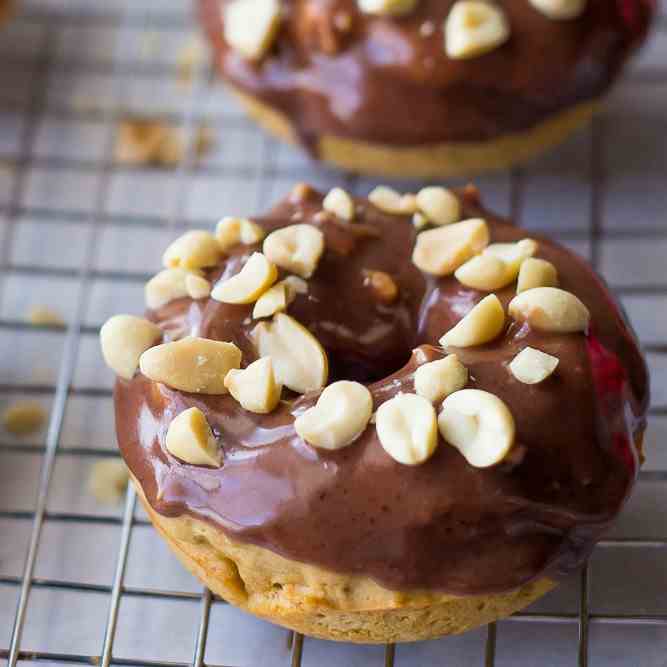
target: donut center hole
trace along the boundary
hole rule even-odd
[[[352,359],[327,350],[329,361],[329,383],[341,380],[355,381],[367,385],[384,379],[400,370],[409,362],[411,355],[411,349],[404,354],[381,360],[372,360]]]

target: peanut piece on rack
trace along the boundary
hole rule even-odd
[[[537,384],[548,378],[557,368],[559,361],[557,357],[545,353],[539,350],[530,347],[526,347],[516,356],[508,366],[512,374],[516,379],[525,384]]]
[[[483,291],[492,291],[501,289],[516,280],[522,263],[537,251],[537,243],[530,239],[525,239],[515,243],[497,243],[487,246],[480,255],[474,257],[457,269],[454,276],[464,285]]]
[[[575,295],[562,289],[551,287],[537,287],[522,292],[509,303],[509,314],[515,320],[528,323],[531,328],[542,331],[558,333],[566,333],[585,332],[588,328],[590,321],[590,313],[588,309]]]
[[[222,254],[219,245],[211,233],[201,230],[194,230],[187,232],[170,244],[163,256],[163,265],[167,268],[180,268],[190,270],[195,270],[216,265],[220,259]]]
[[[392,277],[388,273],[381,271],[363,269],[364,280],[363,284],[371,289],[374,295],[379,302],[387,305],[393,303],[398,296],[398,287]]]
[[[164,269],[150,279],[146,284],[144,290],[146,306],[150,309],[156,309],[161,307],[174,300],[188,296],[188,291],[186,285],[186,278],[191,272],[181,268],[174,268],[170,269]]]
[[[433,403],[443,400],[447,396],[465,387],[468,381],[468,371],[454,353],[442,359],[426,363],[417,368],[414,375],[415,392]]]
[[[556,287],[558,284],[558,278],[557,271],[554,265],[546,260],[533,258],[527,258],[521,265],[518,277],[517,288],[517,294],[536,287]]]
[[[140,360],[140,368],[142,373],[151,380],[164,384],[175,389],[187,392],[217,395],[228,393],[224,383],[224,378],[231,369],[240,367],[242,353],[237,346],[231,343],[195,337],[187,337],[178,341],[166,343],[153,347],[142,354]]]
[[[185,278],[185,285],[188,296],[194,300],[207,298],[210,294],[211,290],[211,283],[203,277],[190,272]]]
[[[22,400],[14,402],[7,407],[3,413],[2,418],[2,423],[6,431],[16,436],[28,435],[39,431],[43,426],[47,418],[47,412],[41,404],[35,401]]]
[[[376,426],[378,437],[383,448],[395,461],[406,465],[417,465],[423,463],[431,457],[438,445],[436,414],[432,404],[426,399],[415,394],[401,393],[379,406],[376,415]]]
[[[587,4],[587,0],[529,0],[533,7],[549,18],[555,20],[570,20],[579,17],[584,11]]]
[[[277,38],[281,23],[282,15],[281,6],[279,0],[234,0],[224,6],[224,37],[228,44],[238,53],[246,59],[256,61],[261,60],[270,49]]]
[[[412,257],[412,261],[418,268],[427,273],[440,276],[446,276],[451,274],[469,259],[483,250],[489,242],[489,231],[486,222],[480,219],[471,219],[465,221],[440,227],[423,232],[418,235]]]
[[[445,23],[445,48],[447,56],[453,59],[466,59],[480,56],[493,50],[507,41],[510,35],[510,27],[502,7],[482,0],[458,0],[452,8]]]
[[[262,357],[252,363],[244,369],[233,369],[228,372],[224,382],[231,395],[239,402],[244,409],[261,414],[267,414],[274,410],[280,399],[282,386],[276,382],[272,361],[270,357]]]
[[[460,220],[461,212],[461,206],[458,197],[449,190],[443,187],[433,186],[422,188],[416,195],[416,203],[418,208],[426,217],[429,221],[439,226],[452,224]]]
[[[369,14],[374,14],[384,16],[391,16],[404,15],[412,11],[416,6],[419,0],[358,0],[358,5],[362,12]]]
[[[220,467],[222,459],[222,453],[210,426],[203,412],[198,407],[192,407],[182,412],[172,420],[168,428],[165,441],[166,448],[169,453],[187,463],[194,465],[204,465],[214,467]]]
[[[53,326],[64,327],[66,324],[62,317],[58,312],[47,306],[32,306],[28,313],[28,320],[32,325],[39,326]]]
[[[444,347],[452,346],[457,347],[469,347],[484,344],[496,338],[503,331],[505,320],[505,314],[501,303],[496,295],[492,294],[485,297],[469,311],[465,317],[461,320],[440,339],[440,344]]]
[[[275,230],[266,237],[263,246],[263,251],[267,259],[279,267],[296,274],[303,278],[310,278],[314,272],[324,250],[324,234],[313,225],[305,224],[296,224]]]
[[[458,449],[471,466],[485,468],[497,464],[505,458],[513,446],[515,437],[515,422],[510,410],[500,398],[486,391],[470,389],[463,389],[452,394],[444,400],[438,422],[440,433],[447,442]]]
[[[320,389],[326,385],[328,374],[328,360],[325,350],[313,335],[295,319],[283,313],[277,313],[271,322],[263,321],[254,328],[251,335],[260,357],[271,356],[276,378],[279,383],[298,393],[303,393]]]
[[[150,119],[134,118],[121,121],[119,125],[114,148],[114,160],[121,164],[140,165],[151,164],[169,167],[178,164],[182,159],[185,151],[181,134],[177,128],[169,124]]]
[[[315,406],[308,409],[295,420],[294,424],[297,434],[304,440],[315,447],[330,450],[336,450],[348,446],[358,438],[365,430],[371,417],[373,406],[371,394],[365,386],[357,382],[347,381],[338,381],[326,387],[320,395]]]
[[[217,283],[211,292],[211,298],[224,303],[235,304],[246,304],[255,302],[276,280],[278,274],[275,265],[268,261],[262,253],[254,252],[246,262],[241,271],[230,278]]]
[[[140,357],[162,337],[162,331],[158,326],[151,322],[142,318],[129,315],[116,315],[107,320],[100,330],[100,340],[103,356],[107,365],[119,376],[127,380],[131,380],[139,365]]]
[[[257,319],[271,316],[278,312],[286,310],[290,300],[290,294],[293,298],[293,293],[283,281],[275,284],[260,296],[255,304],[252,315],[253,319]]]
[[[389,187],[380,185],[374,188],[368,195],[368,199],[376,208],[385,213],[395,215],[401,215],[406,213],[404,206],[402,195],[395,190]]]
[[[98,461],[91,469],[88,481],[88,489],[97,502],[110,505],[119,503],[126,491],[129,480],[129,472],[123,460],[113,459]]]
[[[352,197],[342,188],[337,187],[330,190],[323,201],[323,209],[328,212],[345,221],[350,222],[354,219],[355,213],[355,206]]]
[[[239,244],[252,245],[260,242],[265,238],[266,234],[262,227],[256,223],[246,218],[226,217],[219,221],[216,227],[215,236],[222,251],[226,252],[232,247]]]

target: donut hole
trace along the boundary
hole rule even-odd
[[[351,358],[339,352],[327,350],[329,362],[329,382],[341,380],[347,380],[359,382],[363,384],[371,384],[381,380],[397,372],[409,362],[411,355],[411,348],[399,356],[395,355],[387,359],[380,359],[366,360]]]

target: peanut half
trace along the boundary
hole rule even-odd
[[[443,187],[433,186],[422,188],[416,195],[416,203],[419,211],[426,216],[429,221],[439,226],[452,224],[460,220],[461,214],[461,205],[458,197],[449,190]]]
[[[260,357],[271,356],[277,381],[297,393],[303,393],[320,389],[326,385],[328,374],[328,361],[325,350],[311,333],[292,317],[283,313],[277,313],[270,322],[263,321],[254,328],[251,334],[254,343]]]
[[[211,286],[210,282],[201,276],[191,273],[185,277],[185,286],[189,297],[196,300],[207,298],[210,294],[211,290]]]
[[[447,56],[453,59],[466,59],[476,57],[492,51],[509,39],[510,29],[508,21],[502,8],[492,3],[481,0],[458,0],[451,9],[445,24],[445,49]]]
[[[286,310],[288,303],[288,289],[282,281],[275,284],[260,296],[255,304],[252,315],[254,319],[269,317],[276,313]]]
[[[515,243],[495,243],[486,247],[481,254],[474,257],[457,269],[455,276],[462,284],[483,291],[492,291],[501,289],[516,280],[523,262],[534,254],[537,250],[537,243],[530,239],[525,239]]]
[[[350,222],[354,219],[355,213],[355,205],[353,199],[346,191],[338,187],[330,190],[323,201],[323,209],[328,212],[345,221]]]
[[[276,39],[280,28],[282,16],[280,0],[234,0],[224,5],[224,37],[228,44],[243,57],[249,60],[257,61],[262,59],[272,46]]]
[[[433,403],[443,400],[447,396],[465,387],[468,381],[468,369],[461,363],[456,355],[452,354],[442,359],[426,363],[415,370],[414,378],[415,392]]]
[[[144,290],[146,306],[150,309],[156,309],[161,307],[174,300],[188,296],[188,292],[186,284],[186,278],[190,275],[196,275],[187,270],[180,268],[163,269],[150,279],[146,284]]]
[[[584,11],[587,4],[587,0],[529,0],[533,7],[552,20],[570,20],[579,17]]]
[[[216,227],[215,237],[222,251],[226,252],[235,245],[241,244],[250,245],[259,243],[265,238],[266,234],[263,228],[256,223],[246,218],[226,217],[219,221]]]
[[[369,390],[361,383],[349,381],[338,381],[326,387],[320,395],[316,404],[297,417],[294,424],[297,434],[304,440],[315,447],[330,450],[336,450],[348,446],[358,438],[366,428],[372,415],[373,403]]]
[[[211,233],[201,230],[192,230],[184,234],[169,245],[163,256],[163,263],[166,268],[180,268],[190,270],[195,270],[216,265],[220,260],[222,252],[215,238]]]
[[[515,435],[515,425],[513,417],[505,403],[495,395],[485,391],[472,389],[463,389],[452,394],[445,399],[438,420],[439,429],[442,436],[448,443],[457,448],[473,467],[485,468],[501,462],[513,447]]]
[[[505,314],[501,303],[497,296],[492,294],[487,296],[472,308],[465,317],[461,320],[440,339],[440,344],[444,347],[452,346],[459,347],[469,347],[484,344],[494,339],[502,332],[505,321]]]
[[[395,461],[406,465],[418,465],[429,459],[435,451],[438,443],[436,414],[432,404],[425,398],[415,394],[401,393],[381,405],[378,409],[376,415],[376,426],[378,437],[383,448]]]
[[[440,227],[423,232],[418,235],[412,257],[413,262],[418,268],[427,273],[440,276],[446,276],[452,274],[459,267],[472,257],[482,251],[489,244],[489,230],[485,221],[481,219],[472,219]]]
[[[588,309],[575,295],[562,289],[551,287],[537,287],[522,292],[509,303],[509,314],[515,320],[528,323],[531,328],[542,331],[558,333],[566,333],[585,332],[588,328],[590,321],[590,313]]]
[[[282,386],[276,382],[272,361],[270,357],[262,357],[243,369],[233,369],[228,372],[224,381],[225,386],[233,397],[239,402],[244,409],[261,414],[267,414],[274,410],[280,399]]]
[[[213,288],[211,292],[211,298],[224,303],[235,304],[246,304],[255,302],[276,280],[278,274],[276,266],[270,262],[262,253],[255,252],[247,260],[240,272],[228,279],[219,281]]]
[[[368,195],[368,199],[376,208],[385,213],[392,215],[402,215],[408,212],[405,208],[405,203],[401,194],[395,190],[386,186],[381,185],[374,188]]]
[[[231,343],[195,337],[187,337],[178,341],[166,343],[151,348],[142,354],[139,362],[141,371],[149,379],[186,392],[217,395],[228,393],[223,381],[230,369],[239,368],[241,360],[241,352],[237,346]]]
[[[162,337],[162,331],[157,325],[145,319],[129,315],[116,315],[107,320],[100,330],[100,341],[103,356],[107,365],[119,376],[127,380],[131,380],[139,365],[140,357]]]
[[[416,6],[419,0],[358,0],[358,5],[361,11],[368,14],[374,14],[384,16],[404,15],[412,11]]]
[[[296,274],[303,278],[310,278],[315,270],[324,250],[324,236],[322,232],[312,225],[304,224],[295,224],[275,230],[266,237],[263,246],[263,251],[268,260],[279,267]]]
[[[554,265],[546,260],[533,258],[527,258],[521,265],[518,277],[517,286],[517,294],[536,287],[557,287],[558,283],[558,278],[557,271]]]
[[[545,353],[539,350],[530,347],[526,347],[516,356],[508,366],[513,376],[522,383],[531,385],[539,383],[548,378],[557,368],[559,361],[557,357]]]
[[[220,467],[222,460],[222,453],[203,412],[198,407],[191,407],[178,415],[170,424],[167,431],[165,445],[170,454],[187,463],[194,465],[205,465],[213,467]]]

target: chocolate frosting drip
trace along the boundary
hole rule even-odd
[[[470,372],[469,386],[494,392],[507,403],[516,420],[517,441],[509,459],[490,469],[475,469],[442,438],[432,459],[414,468],[397,463],[382,449],[372,423],[354,444],[335,452],[314,449],[302,441],[293,430],[294,416],[314,403],[318,395],[292,396],[268,416],[246,412],[229,396],[201,396],[175,391],[138,375],[131,381],[118,380],[115,396],[118,437],[122,454],[155,510],[167,516],[189,515],[212,522],[235,539],[260,545],[285,556],[346,573],[369,576],[392,589],[428,589],[473,594],[512,589],[536,577],[568,572],[579,564],[621,508],[637,474],[637,441],[643,430],[648,397],[646,369],[635,340],[602,282],[582,260],[558,245],[540,238],[538,255],[556,264],[562,287],[578,295],[592,312],[592,334],[547,335],[509,321],[505,333],[489,345],[456,351]],[[453,278],[427,278],[409,261],[416,234],[407,217],[385,215],[361,199],[357,222],[341,223],[321,213],[322,196],[311,190],[301,199],[287,199],[258,222],[269,230],[299,221],[317,225],[326,236],[326,251],[304,295],[298,295],[288,312],[311,330],[327,349],[333,377],[369,381],[375,407],[400,391],[413,391],[413,371],[419,364],[444,356],[437,339],[484,296]],[[188,334],[233,341],[243,350],[245,365],[257,358],[249,337],[251,306],[230,306],[213,301],[181,299],[149,314],[169,338]],[[163,445],[168,424],[182,409],[199,406],[221,439],[225,460],[220,470],[187,465],[170,455]],[[522,385],[508,372],[507,363],[527,344],[559,357],[558,372],[539,385]],[[482,209],[474,188],[460,192],[466,217],[486,217],[494,242],[518,240],[526,233]],[[367,268],[390,274],[400,290],[397,302],[383,306],[363,280]],[[240,246],[209,278],[234,274],[255,247]],[[505,307],[516,291],[513,285],[497,293]]]
[[[246,62],[225,44],[220,9],[227,0],[199,0],[201,17],[223,76],[233,85],[288,115],[301,139],[312,148],[323,134],[393,145],[414,145],[442,142],[482,141],[529,129],[550,116],[583,101],[594,100],[606,92],[634,47],[644,40],[654,9],[652,0],[589,0],[585,13],[575,20],[554,21],[541,14],[526,0],[500,0],[511,26],[510,41],[488,54],[465,60],[452,60],[445,55],[442,26],[455,0],[420,0],[416,9],[406,16],[385,18],[362,13],[354,0],[295,0],[283,3],[286,17],[274,50],[259,65]]]

